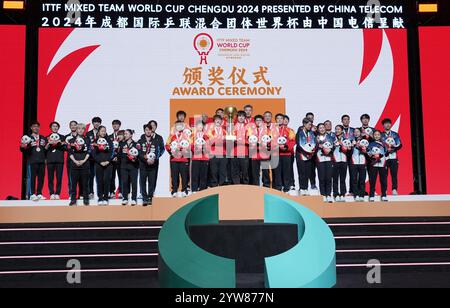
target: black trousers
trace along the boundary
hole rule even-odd
[[[47,165],[48,179],[48,186],[50,195],[55,195],[53,194],[59,195],[61,194],[62,184],[63,173],[64,167],[64,163],[48,163]],[[56,174],[56,187],[55,184],[54,180]]]
[[[279,190],[283,190],[284,192],[288,192],[290,188],[294,186],[294,176],[292,166],[292,158],[289,154],[289,156],[279,156],[279,162],[277,168],[273,168],[273,188]]]
[[[122,187],[122,183],[121,172],[120,163],[116,162],[113,162],[112,165],[112,172],[110,188],[109,190],[111,194],[115,194],[116,192],[116,177],[118,180],[119,186],[118,188],[120,193],[122,193],[123,188]]]
[[[181,179],[181,187],[182,191],[186,193],[188,188],[189,170],[189,162],[171,162],[170,164],[171,170],[172,194],[177,193],[180,187],[180,177]]]
[[[30,164],[30,180],[29,178],[30,184],[30,195],[42,195],[43,185],[44,187],[45,171],[45,163],[32,163],[34,164]]]
[[[138,170],[140,169],[131,167],[132,168],[122,168],[121,170],[123,189],[123,198],[127,200],[130,193],[130,186],[131,188],[131,195],[132,193],[131,199],[135,201],[137,201],[137,196]]]
[[[398,159],[388,159],[387,162],[388,173],[390,173],[392,182],[392,188],[393,190],[397,190],[398,188],[398,172],[399,166]]]
[[[295,163],[296,159],[295,158],[295,154],[294,154],[290,156],[291,162],[291,169],[290,169],[292,177],[291,178],[292,182],[292,186],[295,187],[295,183],[294,168]]]
[[[71,182],[72,182],[71,176],[72,164],[70,158],[66,160],[66,167],[68,182],[68,191],[70,197],[72,194],[72,186]]]
[[[345,196],[345,195],[347,191],[346,182],[348,163],[346,162],[338,162],[333,164],[333,194],[335,197],[340,196]]]
[[[251,159],[252,180],[252,185],[259,186],[260,186],[261,175],[262,173],[262,181],[263,187],[271,188],[270,187],[270,161],[252,160]]]
[[[211,187],[223,186],[225,184],[227,175],[227,171],[228,159],[226,158],[220,158],[214,157],[210,159],[211,179]]]
[[[191,188],[193,192],[201,191],[206,189],[207,187],[208,173],[209,165],[209,161],[203,160],[192,160],[192,164],[191,169],[192,167],[191,178]]]
[[[108,166],[104,167],[97,163],[95,165],[95,170],[97,186],[97,192],[99,201],[107,201],[109,198],[109,193],[112,174],[113,168],[113,167],[110,163]]]
[[[271,163],[272,179],[272,188],[276,190],[282,191],[283,187],[282,172],[280,164],[280,160],[278,156],[278,161],[276,161],[276,158],[272,157]]]
[[[387,167],[377,167],[371,166],[369,169],[370,195],[369,193],[370,198],[375,196],[376,184],[379,175],[381,187],[381,196],[386,198],[387,194],[387,177],[388,173],[387,171]]]
[[[159,164],[156,164],[150,167],[141,167],[139,172],[140,174],[140,188],[144,203],[149,201],[149,199],[153,198],[157,183],[158,172],[159,168]]]
[[[312,187],[315,187],[316,185],[316,163],[315,159],[312,159],[311,162],[311,171],[309,179],[310,182]]]
[[[317,166],[319,181],[320,194],[323,196],[331,196],[332,190],[332,186],[333,166],[333,162],[329,161],[324,161],[326,162],[319,162],[318,161]]]
[[[89,169],[83,169],[81,170],[72,168],[71,173],[71,185],[72,183],[71,192],[71,201],[76,201],[77,197],[77,186],[79,189],[79,194],[83,196],[84,200],[88,200],[89,198],[89,190],[88,186],[89,182],[89,178],[90,174]]]
[[[96,164],[94,160],[89,160],[89,168],[90,172],[89,181],[89,194],[93,194],[94,192],[94,188],[95,170],[95,166]]]
[[[308,190],[308,182],[311,178],[311,173],[313,169],[312,164],[313,164],[313,160],[312,159],[303,161],[298,153],[296,156],[298,174],[299,180],[300,190]]]
[[[232,183],[236,185],[238,184],[242,184],[247,185],[250,183],[249,180],[249,158],[232,158],[231,161],[231,165]]]
[[[363,197],[365,196],[365,184],[367,176],[367,170],[366,165],[359,165],[349,164],[350,176],[351,185],[354,196]]]
[[[354,180],[354,175],[352,171],[352,166],[354,166],[350,163],[349,163],[348,163],[349,181],[350,185],[349,190],[348,190],[350,194],[352,194],[356,196],[356,194],[354,190],[353,184]],[[351,156],[348,155],[348,161],[350,162],[351,160]]]

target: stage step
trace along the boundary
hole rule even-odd
[[[161,229],[162,223],[137,222],[100,223],[92,222],[90,223],[29,224],[0,225],[0,287],[115,287],[158,287],[157,281],[158,253],[158,236]],[[68,261],[75,259],[81,262],[81,285],[71,284],[67,282]]]
[[[0,225],[0,287],[158,287],[157,271],[158,255],[158,235],[161,229],[162,223],[137,222],[92,223],[30,224]],[[338,273],[338,287],[450,287],[450,218],[417,218],[337,219],[327,220],[336,237]],[[368,283],[366,277],[369,270],[366,265],[370,259],[380,260],[381,265],[382,285],[373,285]],[[81,285],[72,285],[67,283],[67,262],[72,259],[81,261]],[[263,281],[260,274],[238,275],[238,287],[261,287]]]

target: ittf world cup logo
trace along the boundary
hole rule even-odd
[[[205,33],[199,33],[194,39],[194,47],[195,49],[198,53],[200,57],[200,65],[203,64],[208,64],[207,61],[207,57],[212,49],[213,47],[214,42],[212,38],[209,34]]]

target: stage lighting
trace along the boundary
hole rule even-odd
[[[437,13],[438,11],[438,3],[436,2],[434,3],[418,3],[418,12],[421,13]]]
[[[16,0],[12,0],[10,1],[4,0],[3,3],[3,9],[8,10],[24,10],[25,8],[25,1]]]

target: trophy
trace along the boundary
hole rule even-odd
[[[233,132],[234,124],[233,124],[235,116],[237,115],[237,108],[235,107],[230,106],[225,108],[224,109],[224,114],[226,117],[228,122],[227,125],[227,133],[226,140],[229,141],[234,141],[236,140],[236,136],[233,135]]]

